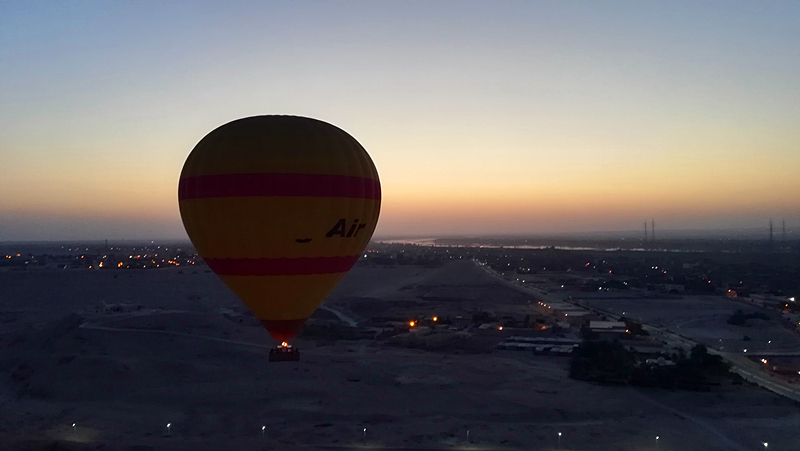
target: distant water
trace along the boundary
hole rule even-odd
[[[632,251],[665,252],[703,252],[701,251],[690,251],[663,249],[630,248],[624,247],[594,247],[588,246],[584,247],[574,246],[544,245],[507,245],[489,244],[477,242],[471,242],[455,244],[447,244],[437,243],[441,239],[433,238],[416,238],[414,239],[397,239],[377,240],[376,243],[391,244],[402,244],[434,247],[481,248],[498,248],[521,249],[549,249],[566,250],[589,251]]]

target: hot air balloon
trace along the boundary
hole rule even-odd
[[[196,145],[186,160],[180,177],[178,193],[180,212],[187,234],[206,263],[246,305],[284,349],[330,292],[357,261],[373,234],[379,215],[381,193],[378,173],[366,150],[348,133],[328,123],[310,118],[291,116],[257,116],[232,121],[213,130]]]

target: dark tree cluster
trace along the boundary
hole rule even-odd
[[[730,367],[720,356],[709,354],[706,347],[702,345],[695,346],[688,357],[684,355],[676,355],[670,364],[657,363],[649,364],[641,361],[635,352],[627,350],[619,342],[599,341],[586,341],[576,350],[571,363],[570,378],[606,384],[628,384],[636,386],[704,390],[713,385],[718,385],[734,376],[729,372]]]
[[[729,325],[746,326],[748,319],[756,319],[769,320],[769,317],[765,314],[761,312],[756,312],[745,314],[741,309],[737,309],[731,316],[727,321]]]

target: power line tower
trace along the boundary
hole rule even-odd
[[[653,247],[655,247],[655,225],[654,218],[652,218],[651,221],[651,242]]]
[[[773,242],[774,244],[773,237],[773,221],[770,217],[769,224],[769,240],[768,244],[770,253],[773,249]]]

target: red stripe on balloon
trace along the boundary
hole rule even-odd
[[[179,199],[186,199],[218,197],[298,196],[305,197],[336,197],[380,199],[381,195],[379,180],[354,176],[319,174],[266,174],[219,174],[194,176],[182,178],[179,183]]]
[[[360,255],[349,256],[302,258],[261,258],[255,259],[213,258],[204,259],[207,265],[218,275],[239,276],[291,275],[304,275],[348,272],[357,261]]]

